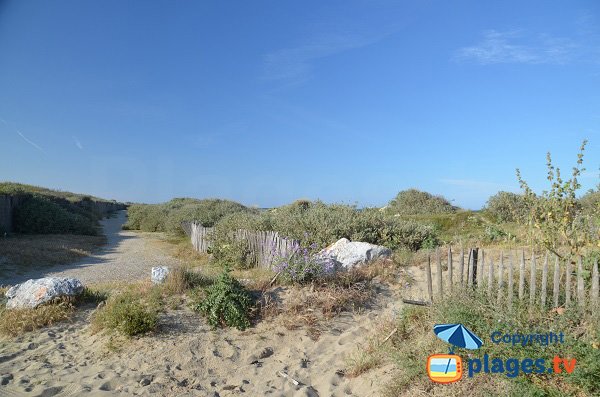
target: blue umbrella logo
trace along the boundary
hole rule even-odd
[[[477,349],[482,346],[483,342],[480,338],[467,328],[461,324],[439,324],[434,326],[434,332],[439,338],[455,347],[471,349]],[[453,348],[450,348],[450,354],[453,354]]]

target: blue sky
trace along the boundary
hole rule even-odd
[[[263,207],[280,205],[298,198],[382,206],[400,190],[413,187],[444,195],[465,208],[480,208],[489,196],[499,190],[519,191],[514,172],[517,166],[536,190],[545,187],[545,154],[548,150],[565,172],[573,165],[582,139],[590,139],[585,162],[589,171],[581,179],[586,189],[597,185],[600,157],[600,3],[593,1],[328,1],[77,1],[0,1],[0,178],[129,201],[160,202],[175,197],[221,197]]]

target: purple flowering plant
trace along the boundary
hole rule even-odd
[[[274,250],[272,251],[275,257],[273,271],[280,273],[280,279],[290,282],[299,284],[311,282],[316,279],[327,277],[335,272],[335,264],[331,259],[322,257],[317,254],[318,250],[318,246],[314,243],[309,246],[302,246],[299,242],[294,241],[291,251],[285,255],[280,255]]]

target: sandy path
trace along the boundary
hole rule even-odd
[[[85,284],[99,283],[115,281],[133,281],[149,277],[151,268],[155,266],[173,266],[179,262],[164,252],[155,244],[151,244],[151,239],[145,238],[134,232],[121,230],[122,225],[126,222],[126,211],[119,211],[116,216],[100,221],[107,239],[107,244],[98,252],[91,256],[71,264],[47,267],[10,278],[2,282],[9,284],[19,283],[31,278],[38,278],[47,276],[70,277],[78,278]]]

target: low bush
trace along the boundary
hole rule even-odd
[[[456,212],[457,208],[451,204],[448,200],[441,196],[435,196],[427,192],[420,191],[416,189],[410,189],[399,192],[395,198],[391,200],[385,210],[391,214],[410,215],[430,214],[447,213],[451,213]]]
[[[238,213],[225,216],[216,224],[212,237],[213,242],[212,253],[215,261],[224,265],[233,263],[237,267],[248,267],[249,248],[245,243],[234,238],[234,232],[239,229],[254,230],[274,230],[282,236],[296,240],[304,247],[311,247],[315,250],[321,249],[344,237],[354,241],[362,241],[385,246],[391,249],[407,249],[415,251],[421,248],[431,248],[438,244],[437,234],[434,227],[412,220],[404,220],[375,209],[358,209],[353,206],[336,204],[328,205],[320,201],[312,202],[303,201],[261,213]]]
[[[205,296],[195,307],[196,310],[206,317],[209,324],[214,328],[228,326],[243,330],[250,326],[249,314],[253,304],[251,297],[247,290],[234,278],[230,274],[227,268],[219,277],[214,284],[207,289]]]
[[[501,191],[489,198],[484,209],[488,213],[498,222],[521,222],[525,220],[529,211],[527,203],[523,195],[517,194],[510,192]]]
[[[94,316],[94,321],[97,327],[118,331],[128,336],[132,336],[144,334],[155,329],[158,321],[158,312],[156,308],[150,307],[144,304],[140,296],[130,292],[124,292],[107,301],[107,304]]]
[[[243,212],[257,212],[240,204],[232,201],[216,199],[207,199],[201,200],[185,198],[177,198],[163,204],[150,205],[146,204],[135,205],[129,206],[129,219],[124,228],[152,232],[165,232],[175,234],[183,234],[183,229],[180,227],[182,222],[196,221],[207,227],[214,226],[220,219],[229,214]]]
[[[19,233],[30,234],[65,234],[98,235],[98,229],[96,220],[82,215],[76,212],[71,212],[46,197],[33,195],[25,199],[23,203],[14,210],[14,221],[15,231]]]

